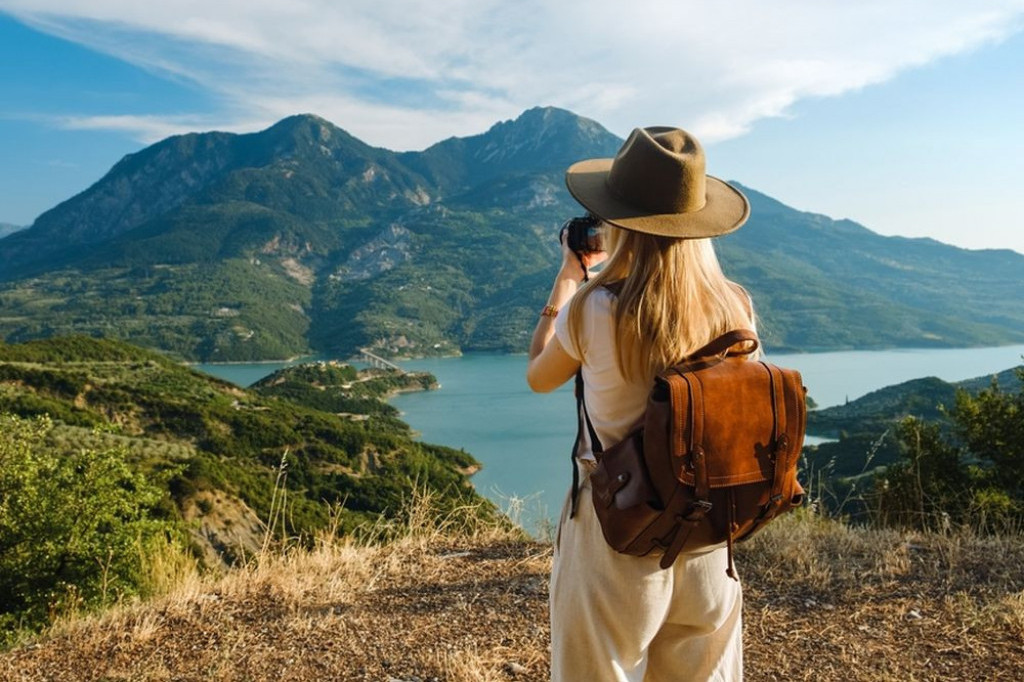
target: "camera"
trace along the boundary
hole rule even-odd
[[[571,218],[562,225],[560,233],[565,235],[566,242],[570,250],[577,254],[597,253],[603,251],[603,231],[601,227],[601,220],[597,217],[588,213],[584,216]]]

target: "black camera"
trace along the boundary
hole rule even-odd
[[[603,240],[603,232],[600,219],[588,213],[584,216],[571,218],[562,225],[560,233],[565,235],[566,242],[570,250],[577,254],[597,253],[604,251]]]

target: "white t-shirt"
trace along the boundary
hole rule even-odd
[[[579,349],[573,345],[568,322],[569,305],[563,306],[555,321],[556,336],[569,355],[581,362],[584,385],[584,396],[588,414],[602,445],[606,449],[622,440],[643,415],[651,385],[647,382],[627,381],[618,369],[614,314],[615,295],[603,287],[597,287],[586,297],[582,311]],[[585,449],[579,456],[584,459],[594,459],[585,428]]]

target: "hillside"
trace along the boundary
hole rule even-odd
[[[56,422],[46,436],[53,449],[120,447],[133,467],[164,483],[169,513],[190,524],[195,544],[208,563],[232,562],[261,547],[265,520],[272,518],[276,494],[288,495],[283,531],[308,540],[331,523],[339,532],[350,533],[360,525],[376,523],[379,516],[393,517],[414,490],[431,491],[451,506],[480,501],[466,477],[478,464],[465,452],[414,441],[410,429],[382,398],[396,390],[420,390],[437,386],[432,375],[391,373],[333,364],[301,365],[276,372],[249,391],[192,370],[159,354],[119,342],[73,337],[0,346],[0,413],[26,417],[47,414]]]
[[[7,223],[0,223],[0,239],[20,230],[24,227]]]
[[[906,416],[915,416],[928,421],[941,418],[941,406],[952,407],[957,389],[967,390],[974,393],[990,386],[993,378],[1003,390],[1015,391],[1020,383],[1015,369],[1008,369],[994,375],[978,377],[958,382],[948,382],[932,377],[911,380],[876,390],[846,404],[808,412],[808,432],[815,435],[834,436],[841,430],[858,431],[877,429]]]
[[[838,439],[804,449],[804,467],[808,474],[844,492],[848,485],[843,479],[857,478],[897,461],[903,453],[895,436],[899,422],[909,417],[946,426],[945,409],[954,407],[957,390],[963,390],[975,394],[990,387],[994,378],[1002,392],[1016,393],[1021,387],[1020,372],[1024,371],[1024,365],[994,374],[952,383],[931,377],[915,379],[874,391],[844,405],[808,411],[807,430],[809,434]]]
[[[314,351],[343,356],[364,345],[390,355],[452,354],[467,350],[524,351],[557,261],[557,225],[580,210],[563,187],[563,169],[579,158],[613,155],[621,141],[595,122],[555,108],[534,108],[479,135],[442,141],[421,152],[397,153],[367,145],[327,121],[311,115],[290,116],[267,130],[252,134],[198,133],[169,138],[121,160],[96,184],[43,214],[32,226],[0,240],[0,336],[11,342],[74,332],[115,337],[191,359],[242,360],[284,358]],[[797,211],[748,188],[753,210],[749,225],[720,241],[726,271],[754,293],[766,342],[774,349],[805,350],[853,348],[991,345],[1024,341],[1024,256],[1010,251],[967,251],[932,241],[882,237],[854,223]]]
[[[728,272],[752,291],[762,322],[762,331],[771,346],[806,351],[834,348],[922,347],[1005,343],[996,339],[1006,331],[1024,328],[1024,256],[1009,250],[966,251],[931,240],[881,236],[854,222],[797,211],[753,189],[741,186],[750,200],[752,215],[747,226],[721,240],[722,261]],[[1016,331],[1002,338],[1016,338]]]
[[[160,598],[94,616],[78,617],[0,654],[0,679],[30,681],[166,680],[413,681],[487,682],[548,679],[547,581],[552,546],[493,529],[463,526],[449,523],[413,525],[403,538],[388,544],[324,543],[311,552],[289,552],[265,556],[260,562],[219,577],[189,576]],[[737,564],[744,579],[745,679],[875,682],[909,680],[936,681],[1017,680],[1024,661],[1023,545],[1019,538],[926,535],[852,528],[820,518],[794,515],[776,522],[738,550]]]

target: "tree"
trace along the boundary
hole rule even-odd
[[[970,454],[976,459],[981,470],[979,474],[988,483],[1004,491],[1019,503],[1024,499],[1024,366],[1015,369],[1020,386],[1016,393],[1009,393],[1001,390],[994,378],[990,387],[979,392],[976,396],[962,390],[957,393],[955,405],[950,414],[956,435]]]
[[[116,448],[100,451],[55,445],[54,426],[48,417],[27,419],[0,414],[0,641],[21,627],[37,627],[65,612],[112,603],[125,596],[144,593],[147,588],[147,556],[166,547],[179,548],[181,538],[175,521],[159,518],[157,510],[167,493],[129,466],[123,449]]]
[[[957,392],[953,409],[944,410],[948,423],[927,423],[915,418],[904,418],[896,432],[902,454],[901,460],[876,477],[872,502],[881,522],[932,528],[950,523],[965,523],[978,528],[1019,526],[1024,519],[1024,370],[1023,366],[1015,371],[1021,382],[1016,393],[1003,391],[996,381],[975,395],[961,389]]]

